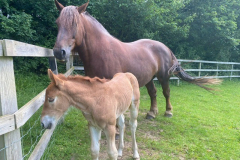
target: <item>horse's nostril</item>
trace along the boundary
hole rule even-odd
[[[52,125],[52,123],[49,123],[48,127],[47,128],[47,129],[51,129]]]
[[[61,50],[61,53],[64,58],[66,54],[65,50]]]
[[[42,128],[44,128],[44,123],[41,123]]]

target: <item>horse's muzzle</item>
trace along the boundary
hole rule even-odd
[[[66,51],[63,49],[54,48],[53,51],[54,57],[58,59],[58,60],[62,60],[65,61],[66,59]]]

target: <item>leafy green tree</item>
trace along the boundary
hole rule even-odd
[[[240,11],[239,9],[240,5],[239,0],[220,0],[216,1],[200,0],[192,0],[183,8],[181,15],[184,18],[191,16],[194,18],[191,20],[189,34],[188,38],[184,42],[182,46],[178,46],[179,51],[184,53],[180,53],[182,58],[213,60],[226,61],[237,61],[231,58],[234,53],[235,56],[239,52],[238,48],[240,35],[239,34],[239,23],[238,23]]]

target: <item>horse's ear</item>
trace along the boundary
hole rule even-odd
[[[78,12],[81,13],[85,12],[86,9],[89,3],[89,0],[88,2],[78,7]]]
[[[62,87],[60,86],[64,85],[64,81],[61,79],[57,77],[58,76],[54,74],[51,70],[52,69],[48,69],[48,75],[51,81],[52,82],[58,87]]]
[[[56,0],[55,0],[55,4],[58,10],[60,11],[65,7],[63,5]]]

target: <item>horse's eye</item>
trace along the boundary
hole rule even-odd
[[[48,98],[48,101],[51,102],[49,103],[54,102],[54,98]]]

